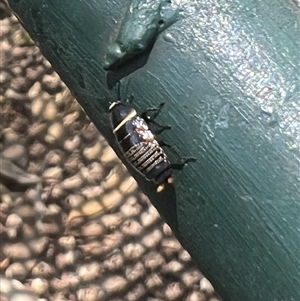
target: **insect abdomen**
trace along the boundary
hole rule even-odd
[[[148,179],[159,185],[171,178],[172,171],[170,164],[167,159],[166,155],[153,135],[144,119],[137,115],[136,111],[121,103],[118,103],[112,107],[112,123],[117,140],[127,159],[134,167]]]
[[[142,142],[131,147],[125,154],[129,162],[138,170],[143,174],[144,174],[146,178],[155,182],[159,184],[165,180],[171,175],[170,163],[166,160],[166,156],[164,152],[156,141],[150,143]]]

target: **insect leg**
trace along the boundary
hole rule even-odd
[[[175,163],[171,163],[170,165],[171,169],[175,169],[179,170],[183,169],[183,168],[187,163],[191,162],[195,162],[196,160],[196,158],[192,157],[181,157],[181,162]]]
[[[117,93],[117,97],[119,101],[122,101],[121,90],[121,81],[119,80],[116,84]],[[132,103],[134,98],[134,95],[132,94],[126,99],[126,103]],[[126,86],[125,97],[126,97],[128,90],[129,80],[128,83]]]
[[[132,94],[131,94],[126,101],[127,103],[131,104],[132,103],[134,99],[134,95]]]
[[[196,160],[196,158],[192,157],[184,157],[180,155],[176,148],[168,144],[163,141],[159,141],[159,145],[162,147],[166,147],[170,148],[175,155],[180,159],[180,162],[176,163],[171,163],[170,165],[172,169],[177,169],[179,170],[183,168],[185,164],[186,164],[189,162],[195,162]]]
[[[153,131],[154,135],[158,135],[164,131],[165,130],[171,129],[171,126],[166,125],[162,125],[158,123],[155,119],[158,115],[165,104],[166,103],[162,103],[158,106],[149,108],[140,115],[146,122],[148,124],[152,123],[153,124],[160,128],[158,129]],[[151,112],[156,112],[151,116],[149,116],[148,113]]]
[[[152,121],[156,118],[165,104],[166,103],[162,103],[160,104],[156,107],[152,107],[147,109],[142,113],[141,114],[140,116],[145,120],[148,122],[149,121],[151,122]],[[148,113],[151,112],[156,112],[151,116],[149,116]]]
[[[171,126],[165,125],[167,126],[162,125],[158,123],[154,120],[148,120],[148,123],[152,123],[156,125],[156,126],[160,128],[152,131],[154,135],[158,135],[162,133],[164,130],[168,130],[171,129]]]

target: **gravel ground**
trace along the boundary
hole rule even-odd
[[[0,4],[0,101],[2,120],[0,127],[0,158],[1,162],[0,181],[1,196],[0,211],[0,233],[1,237],[0,254],[0,300],[25,301],[29,300],[128,301],[161,300],[218,301],[210,284],[194,266],[189,255],[172,234],[171,230],[160,218],[156,210],[139,190],[136,183],[72,97],[65,86],[16,19],[12,16],[2,0]]]

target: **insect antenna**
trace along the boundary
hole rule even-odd
[[[116,83],[117,94],[117,98],[120,102],[122,100],[121,93],[121,84],[120,80]]]
[[[125,90],[124,97],[122,97],[121,92],[121,86],[124,84],[121,84],[121,80],[117,81],[116,85],[115,85],[117,97],[118,101],[125,102],[127,104],[131,104],[133,101],[134,97],[133,93],[128,97],[127,98],[128,92],[128,88],[130,84],[130,80],[129,78],[126,84]]]

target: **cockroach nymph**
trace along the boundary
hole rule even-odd
[[[148,109],[141,114],[138,114],[131,104],[133,97],[132,95],[126,102],[120,100],[110,104],[109,111],[110,111],[112,127],[118,143],[126,158],[132,165],[138,171],[146,177],[150,181],[154,182],[157,186],[157,192],[162,192],[165,188],[165,184],[173,184],[172,171],[174,169],[181,170],[187,162],[195,161],[195,158],[189,157],[183,158],[177,153],[173,147],[162,141],[156,139],[156,135],[158,135],[163,131],[172,127],[168,126],[163,126],[157,123],[154,119],[158,116],[165,103],[161,103],[158,107]],[[179,163],[173,164],[169,162],[163,148],[164,146],[170,148],[175,152],[177,156],[181,158]],[[149,130],[149,124],[153,123],[158,129],[154,131]],[[149,115],[149,112],[154,112],[152,116]]]

